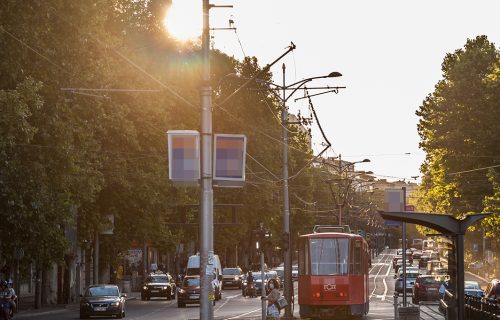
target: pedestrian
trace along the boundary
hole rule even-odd
[[[8,282],[7,281],[7,286],[10,291],[11,295],[11,299],[10,304],[11,304],[12,314],[16,312],[17,310],[16,299],[17,301],[17,296],[13,287],[13,282],[10,278]]]
[[[268,285],[270,290],[269,294],[265,297],[261,298],[264,300],[267,300],[266,319],[280,319],[280,308],[278,303],[278,299],[279,299],[281,295],[278,289],[277,288],[277,284],[275,280],[271,279]]]
[[[5,280],[1,280],[0,283],[0,311],[2,314],[3,319],[10,319],[10,315],[11,305],[12,295],[11,291],[8,287],[7,283]]]
[[[443,281],[441,284],[440,289],[439,287],[439,292],[442,298],[444,298],[446,290],[448,289],[448,281]]]
[[[254,281],[254,277],[252,273],[252,271],[248,271],[248,274],[246,278],[247,285],[246,286],[246,295],[250,297],[254,297],[256,293]]]

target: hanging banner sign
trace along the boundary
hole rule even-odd
[[[168,136],[168,149],[169,171],[169,178],[174,184],[189,185],[197,185],[200,178],[200,140],[198,131],[188,130],[171,130],[167,132]]]
[[[213,180],[214,186],[233,187],[242,187],[245,181],[245,170],[246,148],[246,136],[239,134],[214,134],[214,150],[213,173]]]

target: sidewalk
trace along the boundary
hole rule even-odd
[[[18,311],[15,316],[16,319],[36,315],[57,313],[69,310],[77,312],[79,309],[79,302],[65,304],[45,305],[38,309],[34,309],[34,294],[29,296],[24,296],[19,298]],[[131,292],[127,294],[126,300],[140,299],[140,292]]]

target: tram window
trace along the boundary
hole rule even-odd
[[[354,274],[361,274],[361,270],[362,254],[362,247],[360,239],[355,241],[355,246],[354,250],[355,252],[354,257],[355,255],[354,268]]]
[[[348,243],[348,239],[333,239],[324,238],[320,239],[311,239],[310,242],[309,252],[310,258],[310,275],[334,275],[347,274]]]
[[[308,242],[303,240],[302,239],[300,246],[301,250],[299,252],[299,274],[309,274],[309,266],[307,262],[309,261],[309,253]]]

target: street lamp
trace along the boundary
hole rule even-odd
[[[288,100],[292,97],[294,93],[305,86],[305,84],[317,79],[339,77],[343,75],[335,71],[326,75],[307,78],[298,81],[286,86],[286,67],[283,63],[282,70],[283,85],[279,85],[256,77],[250,78],[241,78],[247,80],[247,84],[252,81],[267,86],[266,90],[271,92],[282,102],[282,109],[281,118],[283,130],[283,169],[282,173],[283,187],[283,209],[284,213],[283,220],[283,231],[284,271],[285,284],[284,285],[284,295],[288,302],[292,301],[293,288],[292,275],[292,252],[293,248],[290,245],[290,216],[288,182],[289,178],[288,173],[288,131],[287,127],[288,121],[288,110],[286,104]],[[285,307],[285,318],[291,318],[291,303]],[[332,87],[323,86],[319,87],[307,88],[310,90],[315,90],[320,89],[325,90],[332,89]],[[291,50],[296,49],[292,42]],[[229,97],[220,103],[225,103]],[[343,87],[337,87],[334,89],[345,88]],[[240,91],[236,90],[233,95]],[[238,75],[228,74],[232,76]],[[280,96],[279,92],[283,93]]]
[[[281,118],[283,130],[283,189],[283,209],[284,213],[283,222],[283,233],[282,237],[284,252],[284,276],[285,280],[284,291],[284,295],[287,301],[291,301],[293,291],[292,272],[292,256],[291,258],[292,249],[290,245],[290,215],[288,185],[288,131],[287,127],[288,123],[288,112],[286,104],[293,94],[310,82],[317,79],[339,77],[343,75],[335,71],[323,76],[312,77],[300,80],[286,86],[286,64],[282,64],[283,84],[279,85],[272,82],[260,79],[258,77],[268,71],[272,65],[273,65],[285,55],[296,48],[295,44],[291,43],[286,52],[273,62],[265,67],[259,72],[251,78],[240,77],[239,75],[231,73],[223,77],[220,81],[227,76],[234,76],[246,80],[246,82],[230,95],[216,105],[220,107],[246,87],[252,82],[267,86],[266,90],[270,91],[277,98],[282,102],[282,116]],[[345,87],[337,87],[321,86],[317,87],[307,88],[310,90],[330,90],[323,93],[325,93]],[[290,303],[285,308],[285,318],[292,318]],[[288,95],[287,96],[287,91],[291,91]],[[281,90],[282,95],[278,94]]]
[[[282,113],[283,151],[283,208],[284,212],[283,223],[283,239],[290,244],[290,217],[288,183],[288,131],[287,127],[288,119],[288,112],[286,103],[293,94],[307,83],[316,79],[336,77],[340,77],[342,75],[338,72],[332,72],[325,76],[314,77],[305,79],[288,85],[285,84],[286,80],[286,67],[284,63],[282,66],[282,76],[283,82],[282,86],[271,84],[277,89],[282,91],[282,96],[276,95],[282,101]],[[288,244],[284,253],[284,276],[285,280],[284,295],[287,301],[292,301],[291,298],[293,293],[292,270],[292,247]],[[294,316],[291,313],[291,302],[285,307],[285,318],[290,318]],[[287,90],[291,90],[291,93],[287,95]]]

